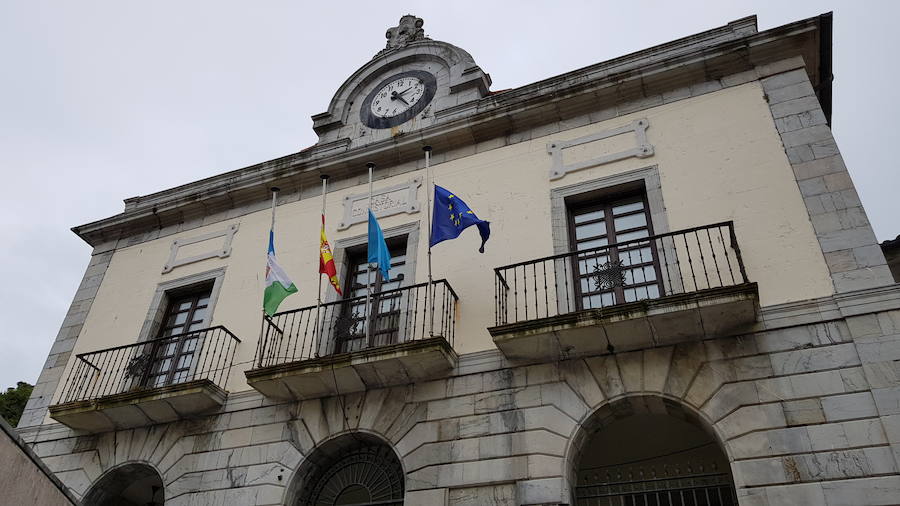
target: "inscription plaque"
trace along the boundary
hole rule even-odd
[[[418,190],[422,183],[422,178],[415,178],[407,183],[379,189],[374,189],[371,203],[373,214],[379,218],[403,213],[410,214],[419,212],[421,207],[417,199]],[[345,230],[357,223],[367,222],[368,192],[346,196],[343,201],[344,207],[342,220],[338,225],[337,230]]]

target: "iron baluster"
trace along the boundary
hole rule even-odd
[[[708,272],[705,262],[705,257],[699,235],[699,232],[695,230],[694,233],[695,239],[697,243],[698,249],[700,256],[701,264],[706,282],[705,288],[711,288]]]
[[[687,240],[687,236],[686,234],[682,236],[687,254],[688,262],[691,272],[693,283],[693,287],[695,291],[699,289],[697,282],[690,250]]]
[[[514,266],[513,270],[514,292],[514,300],[513,304],[514,312],[514,321],[517,322],[519,321],[518,314],[518,297],[517,278],[516,269]]]
[[[743,283],[748,283],[748,279],[744,264],[742,258],[739,246],[735,234],[733,222],[728,222],[728,225],[731,238],[732,246],[735,252],[737,260]]]
[[[733,285],[735,282],[733,269],[731,265],[730,256],[728,252],[728,248],[724,242],[724,238],[722,232],[722,226],[716,228],[719,233],[720,243],[723,249],[724,254],[728,267],[729,274]]]
[[[545,316],[549,317],[549,312],[548,289],[547,284],[546,265],[546,261],[542,262],[543,276],[544,289],[545,309]]]
[[[719,287],[725,286],[722,280],[721,273],[718,266],[717,258],[714,245],[711,236],[709,229],[707,227],[706,232],[707,236],[715,270],[719,280]]]

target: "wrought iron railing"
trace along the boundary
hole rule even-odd
[[[256,367],[264,367],[313,359],[331,355],[355,352],[400,343],[436,337],[443,338],[453,347],[457,295],[446,280],[436,280],[432,284],[423,283],[372,294],[368,304],[374,311],[368,311],[365,295],[279,313],[264,319],[262,336],[257,350]]]
[[[567,314],[586,309],[597,309],[632,302],[743,284],[748,280],[734,231],[733,222],[729,221],[555,255],[495,268],[495,324],[499,325]]]
[[[575,506],[665,505],[670,506],[731,506],[737,504],[732,478],[728,472],[724,472],[714,464],[710,466],[696,465],[675,465],[609,467],[589,472],[579,473],[578,484],[575,488]]]
[[[96,399],[107,396],[140,390],[158,388],[198,380],[206,379],[223,388],[230,372],[235,352],[240,340],[223,326],[209,328],[96,351],[78,354],[61,394],[59,403]]]

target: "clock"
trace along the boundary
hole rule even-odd
[[[379,129],[389,128],[405,123],[424,110],[434,97],[436,90],[436,78],[427,71],[413,70],[393,75],[380,82],[366,98],[361,106],[360,115],[362,122],[370,128]]]

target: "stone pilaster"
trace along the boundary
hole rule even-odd
[[[32,393],[21,416],[18,427],[21,428],[39,425],[43,422],[50,404],[60,382],[85,320],[111,260],[114,251],[97,252],[99,248],[94,252],[71,305],[68,310]]]
[[[806,72],[801,68],[764,78],[761,81],[778,132],[789,160],[831,275],[835,288],[838,293],[892,284],[893,279],[871,226]]]

